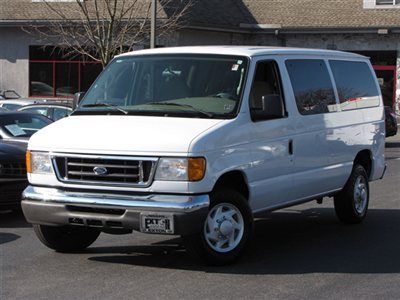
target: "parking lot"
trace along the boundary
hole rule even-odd
[[[398,298],[400,289],[400,138],[388,139],[386,153],[388,169],[384,180],[372,183],[369,216],[361,226],[344,226],[337,222],[331,200],[326,199],[322,205],[311,203],[276,212],[257,221],[252,245],[244,257],[236,264],[223,267],[206,267],[186,253],[179,238],[135,233],[131,235],[114,236],[103,234],[87,251],[76,254],[61,254],[50,251],[37,240],[30,225],[24,221],[24,217],[20,214],[5,212],[0,213],[0,299],[66,299],[83,298],[87,299],[180,298],[184,299],[193,298],[290,298],[294,299],[317,298]]]

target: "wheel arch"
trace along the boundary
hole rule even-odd
[[[363,166],[367,173],[368,177],[368,179],[371,179],[372,174],[373,162],[373,158],[372,153],[369,149],[365,149],[363,150],[358,152],[354,160],[353,165],[359,164]]]
[[[245,173],[239,170],[233,170],[222,174],[215,183],[212,191],[215,192],[217,189],[222,188],[228,188],[236,191],[240,193],[248,200],[249,200],[250,193],[248,183],[247,177],[246,177]]]

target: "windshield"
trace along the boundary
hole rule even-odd
[[[0,116],[0,127],[8,134],[13,137],[29,137],[42,128],[46,126],[52,122],[48,119],[39,115],[19,114],[14,114],[12,115],[4,115]]]
[[[77,109],[76,114],[93,113],[123,113],[127,114],[217,118],[231,118],[235,116],[239,106],[247,68],[247,58],[243,57],[212,55],[153,55],[149,56],[123,57],[114,59],[92,86]]]

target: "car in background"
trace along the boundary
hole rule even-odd
[[[54,92],[53,87],[47,84],[47,83],[36,81],[31,81],[31,93],[32,95],[36,95],[53,96]]]
[[[36,132],[46,126],[52,123],[53,121],[46,117],[42,115],[38,114],[27,113],[21,112],[5,112],[0,114],[0,138],[2,142],[6,142],[21,143],[26,144],[31,136]]]
[[[29,137],[42,128],[52,123],[53,121],[44,116],[37,114],[18,112],[5,112],[0,114],[0,210],[8,209],[16,210],[20,209],[20,204],[22,191],[27,187],[27,180],[25,158],[25,154]]]
[[[396,135],[398,130],[397,119],[395,114],[391,107],[387,106],[385,106],[385,123],[386,133],[386,137],[388,137]]]
[[[54,95],[54,91],[53,87],[48,84],[44,82],[36,81],[31,81],[31,94],[34,95],[39,95],[49,97],[53,97]],[[73,97],[73,94],[77,91],[76,87],[67,86],[63,86],[56,89],[56,93],[58,97]]]
[[[18,109],[18,111],[28,112],[33,113],[41,114],[55,121],[68,116],[72,113],[73,110],[71,106],[66,104],[56,103],[49,103],[45,102],[47,103],[33,104],[24,106]]]
[[[10,142],[1,140],[0,143],[0,210],[19,210],[20,208],[21,196],[28,183],[27,179],[25,157],[26,143]]]
[[[24,106],[42,102],[45,100],[29,99],[12,99],[14,100],[8,99],[10,100],[0,100],[0,107],[12,111],[14,111]]]

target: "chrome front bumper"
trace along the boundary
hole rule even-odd
[[[110,229],[140,230],[140,214],[145,213],[165,213],[172,214],[174,218],[174,234],[185,235],[197,232],[201,229],[209,208],[209,198],[208,194],[200,195],[163,195],[159,194],[141,195],[113,194],[105,194],[74,191],[69,191],[53,188],[28,186],[23,193],[22,208],[25,216],[29,223],[56,226],[72,225],[98,227],[105,230]]]

